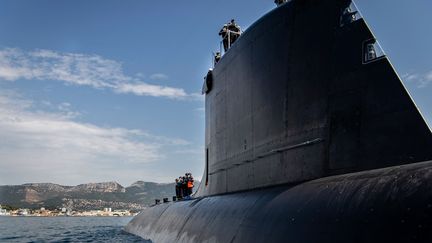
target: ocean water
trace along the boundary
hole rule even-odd
[[[0,242],[71,242],[140,242],[149,243],[149,242],[123,231],[124,227],[133,217],[51,217],[47,218],[43,217],[0,217]]]

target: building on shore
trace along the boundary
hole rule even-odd
[[[9,214],[7,210],[2,208],[1,204],[0,207],[0,216],[8,216]]]
[[[7,209],[3,209],[0,204],[0,216],[20,216],[43,217],[62,217],[66,216],[85,217],[116,217],[133,216],[134,214],[129,210],[114,210],[111,208],[106,208],[99,210],[79,211],[75,211],[71,209],[63,208],[59,208],[51,211],[43,207],[39,209],[24,209],[22,208],[14,210],[8,211]]]

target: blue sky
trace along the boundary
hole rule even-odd
[[[211,52],[219,47],[218,32],[222,24],[233,18],[245,29],[261,16],[275,7],[272,0],[244,1],[151,1],[133,0],[115,1],[111,0],[75,1],[41,0],[1,0],[0,8],[0,184],[20,184],[30,182],[51,182],[71,185],[89,182],[114,181],[127,185],[137,180],[167,182],[189,170],[200,179],[203,170],[204,114],[204,98],[199,95],[203,78],[211,64]],[[357,4],[428,121],[432,121],[432,74],[430,12],[432,2],[428,0],[405,1],[399,0],[358,0]]]

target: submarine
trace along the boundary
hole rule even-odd
[[[141,212],[125,227],[125,231],[154,242],[418,242],[432,242],[432,132],[388,58],[381,50],[377,40],[353,2],[349,0],[291,0],[277,7],[259,19],[242,34],[207,75],[203,87],[205,97],[205,167],[201,183],[192,199],[155,205]]]

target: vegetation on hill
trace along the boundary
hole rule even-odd
[[[171,198],[175,195],[175,187],[174,183],[165,184],[137,181],[128,187],[124,187],[115,182],[97,183],[84,184],[76,186],[65,186],[48,183],[16,185],[12,186],[0,186],[0,205],[11,205],[15,207],[36,209],[41,207],[50,208],[66,207],[76,210],[83,210],[98,209],[106,207],[110,207],[114,209],[130,209],[138,211],[154,203],[154,199]]]

